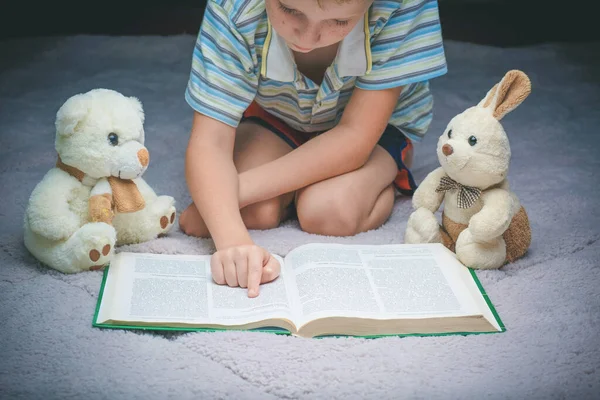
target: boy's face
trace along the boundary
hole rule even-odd
[[[334,44],[342,40],[363,18],[373,0],[348,0],[344,1],[328,0],[265,0],[269,19],[274,29],[286,42],[293,51],[308,53],[312,50]]]

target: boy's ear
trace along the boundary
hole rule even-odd
[[[65,137],[70,136],[77,132],[80,125],[87,116],[89,111],[87,99],[84,94],[78,94],[68,99],[60,108],[57,113],[55,124],[57,135]]]
[[[531,83],[527,75],[521,71],[517,70],[511,70],[505,74],[502,80],[491,89],[483,100],[477,105],[480,107],[489,108],[494,118],[500,120],[507,114],[513,110],[524,101],[531,91]]]

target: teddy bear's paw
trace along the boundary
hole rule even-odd
[[[176,215],[176,210],[174,206],[173,206],[168,210],[167,215],[163,215],[160,219],[160,226],[162,231],[158,235],[163,235],[167,233],[172,227],[174,223]]]
[[[165,235],[166,233],[170,231],[175,221],[176,215],[176,209],[174,205],[174,199],[169,196],[159,196],[154,203],[152,207],[153,211],[153,215],[155,215],[158,223],[159,229],[159,236]]]
[[[481,243],[475,241],[472,234],[469,229],[465,229],[458,237],[456,244],[456,255],[461,262],[468,267],[475,269],[494,269],[499,268],[504,264],[506,256],[506,246],[503,237],[498,237],[490,241]]]
[[[407,222],[407,226],[404,239],[405,243],[409,244],[432,243],[441,243],[441,238],[439,224],[433,213],[429,210],[425,208],[420,208],[411,214]]]
[[[114,248],[116,239],[116,233],[113,227],[105,223],[88,223],[83,226],[75,233],[74,237],[73,250],[76,255],[78,264],[81,270],[97,270],[102,268],[108,264],[114,252]]]

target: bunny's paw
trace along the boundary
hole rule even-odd
[[[486,242],[476,242],[473,237],[471,231],[467,228],[459,235],[456,244],[456,253],[459,260],[467,267],[475,269],[495,269],[499,268],[504,264],[506,257],[506,245],[504,240],[501,236]]]
[[[425,208],[420,208],[411,214],[408,220],[404,239],[406,243],[410,244],[429,243],[440,243],[441,241],[440,228],[437,220],[434,214],[429,210]]]

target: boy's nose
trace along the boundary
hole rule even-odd
[[[321,38],[321,34],[319,29],[315,29],[310,27],[306,27],[308,28],[302,30],[298,29],[296,32],[297,36],[299,39],[299,43],[297,43],[298,46],[311,49],[316,48]]]

